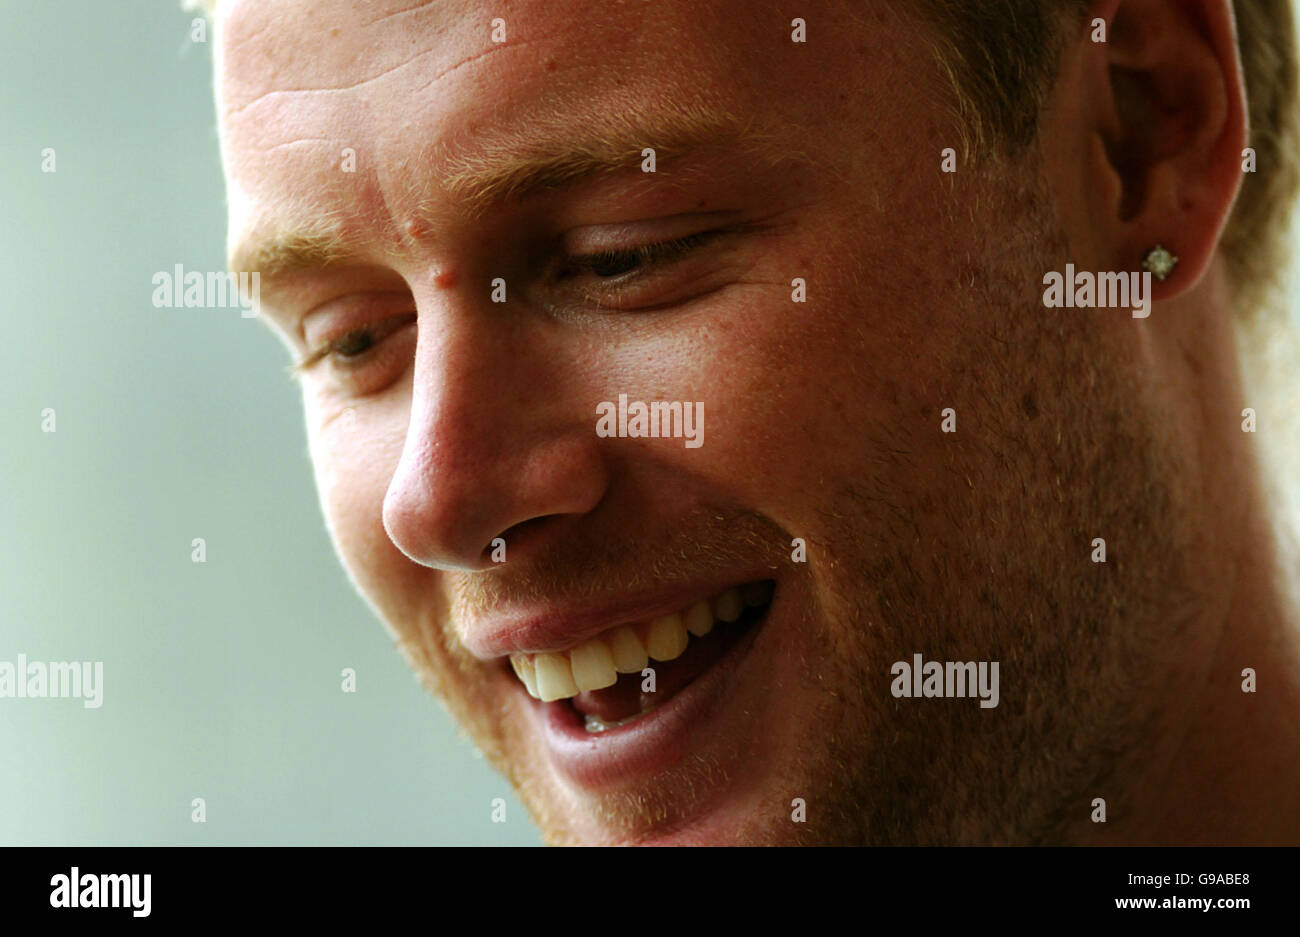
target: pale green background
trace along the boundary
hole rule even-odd
[[[224,197],[211,100],[210,47],[189,41],[191,17],[172,0],[0,0],[0,343],[0,659],[103,660],[106,702],[88,711],[77,700],[0,700],[0,844],[536,844],[539,838],[514,798],[419,685],[377,621],[350,588],[332,551],[315,498],[298,398],[282,369],[286,354],[263,326],[232,311],[153,309],[151,276],[158,271],[224,268]],[[1272,433],[1295,401],[1292,382],[1288,402],[1261,411],[1261,433]],[[339,691],[344,666],[359,672],[359,693]],[[207,823],[190,822],[191,798],[207,799]],[[506,798],[508,823],[491,823],[491,801]],[[207,564],[190,562],[194,537],[207,540]],[[41,411],[57,410],[57,434],[41,433]],[[57,173],[41,173],[41,150],[56,149]]]
[[[0,844],[535,844],[540,840],[521,806],[417,682],[381,626],[351,589],[333,553],[316,501],[298,396],[283,371],[286,354],[264,326],[231,310],[154,309],[150,276],[180,263],[192,271],[224,268],[224,192],[214,125],[209,46],[190,43],[191,19],[174,0],[0,0],[0,309],[0,386],[0,659],[102,660],[105,668],[104,706],[87,711],[78,700],[0,700]],[[358,670],[359,693],[340,692],[343,667]],[[505,797],[508,823],[491,823],[491,800]],[[191,823],[191,798],[207,801],[207,823]],[[190,562],[194,537],[207,540],[207,564]],[[57,433],[41,433],[41,411],[57,412]],[[56,150],[57,172],[41,173],[41,151]]]

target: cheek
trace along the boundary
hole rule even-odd
[[[839,485],[878,474],[883,463],[882,450],[916,452],[938,435],[939,408],[932,399],[944,352],[932,333],[942,327],[915,297],[937,295],[941,285],[927,283],[923,271],[904,268],[902,260],[890,261],[890,248],[837,223],[791,253],[781,281],[752,290],[740,307],[699,340],[710,348],[703,395],[708,413],[706,463],[715,482],[788,528],[814,529]],[[795,275],[804,281],[803,303],[795,300]],[[871,269],[890,269],[890,276],[872,276]]]
[[[406,420],[384,412],[382,402],[358,402],[351,405],[336,405],[328,400],[308,395],[304,396],[310,451],[323,514],[340,558],[354,582],[371,602],[387,612],[407,592],[403,587],[394,593],[393,584],[403,586],[422,569],[407,559],[393,544],[383,526],[382,513],[383,502],[402,450]]]
[[[478,677],[484,671],[455,640],[445,625],[450,619],[445,587],[438,572],[413,562],[396,547],[383,527],[383,502],[402,453],[409,416],[409,385],[383,398],[338,404],[325,397],[304,396],[311,455],[323,511],[336,550],[351,580],[420,675],[443,700],[456,708],[463,723],[482,722],[482,713],[491,712],[498,703],[488,693],[489,684]]]

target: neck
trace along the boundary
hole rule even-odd
[[[1208,671],[1200,685],[1183,734],[1162,778],[1149,786],[1144,813],[1151,822],[1137,822],[1131,831],[1134,841],[1155,844],[1293,844],[1300,841],[1300,730],[1294,715],[1300,711],[1300,656],[1297,652],[1296,614],[1280,583],[1285,582],[1277,563],[1278,551],[1271,526],[1265,520],[1260,497],[1254,499],[1258,511],[1242,525],[1246,548],[1238,554],[1230,601]]]
[[[1151,704],[1157,736],[1129,776],[1134,779],[1109,827],[1084,833],[1091,842],[1150,844],[1293,844],[1300,841],[1300,669],[1300,621],[1289,585],[1295,564],[1284,512],[1271,501],[1253,434],[1241,431],[1244,401],[1230,308],[1221,277],[1211,275],[1205,285],[1162,311],[1175,325],[1160,364],[1174,394],[1183,399],[1187,427],[1196,427],[1200,504],[1186,506],[1203,518],[1190,568],[1200,572],[1203,601],[1174,647],[1168,648],[1169,678]]]

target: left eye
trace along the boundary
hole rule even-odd
[[[708,240],[715,232],[704,232],[675,240],[626,249],[571,256],[566,260],[570,268],[569,276],[587,274],[606,280],[624,277],[646,268],[667,264],[684,256]]]
[[[640,266],[642,262],[641,254],[630,252],[612,253],[591,256],[585,260],[585,264],[594,275],[603,278],[613,277],[631,272]]]

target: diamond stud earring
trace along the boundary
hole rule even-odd
[[[1152,274],[1160,281],[1166,280],[1179,262],[1179,258],[1162,246],[1158,245],[1148,253],[1143,263],[1143,269]]]

